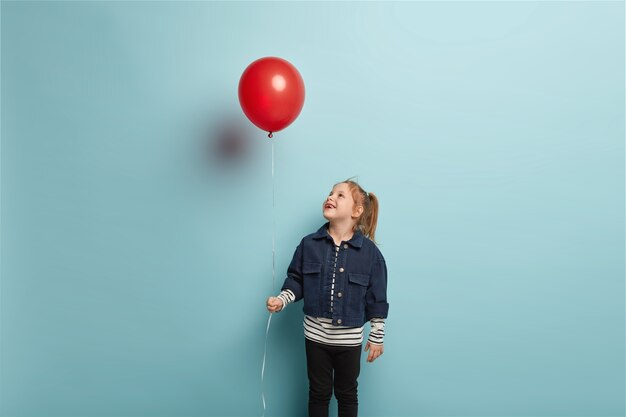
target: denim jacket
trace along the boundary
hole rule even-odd
[[[349,326],[361,326],[372,318],[387,318],[389,305],[386,297],[387,281],[387,273],[386,264],[382,254],[373,241],[364,236],[361,231],[356,231],[350,241],[344,242],[337,249],[328,231],[328,222],[316,232],[304,237],[296,249],[292,260],[289,266],[282,290],[290,289],[294,294],[296,302],[304,297],[304,313],[311,316],[329,318],[334,325]],[[332,288],[334,272],[335,277],[334,290]],[[331,309],[331,290],[333,295]]]

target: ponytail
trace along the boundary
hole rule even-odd
[[[379,204],[378,199],[373,193],[366,193],[366,200],[370,200],[364,205],[364,212],[360,219],[359,224],[365,236],[369,237],[373,241],[375,242],[375,233],[377,225],[378,211]]]

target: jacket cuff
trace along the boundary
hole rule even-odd
[[[368,321],[374,318],[387,318],[388,315],[389,303],[385,302],[380,302],[378,303],[366,304],[366,318]]]

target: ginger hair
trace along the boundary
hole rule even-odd
[[[368,238],[375,242],[375,233],[377,225],[379,206],[378,199],[374,193],[367,192],[356,182],[350,179],[341,182],[347,184],[357,207],[362,205],[363,209],[363,212],[357,221],[355,228],[360,230]]]

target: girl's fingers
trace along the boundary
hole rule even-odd
[[[383,349],[384,348],[373,345],[368,356],[367,360],[368,362],[372,362],[382,355],[383,353]],[[369,346],[366,346],[366,350],[367,348]]]
[[[276,301],[268,302],[267,307],[268,310],[273,313],[274,312],[280,311],[282,304],[279,300]]]
[[[275,312],[279,310],[281,305],[282,304],[280,300],[275,297],[269,297],[266,302],[267,309],[271,312]]]

